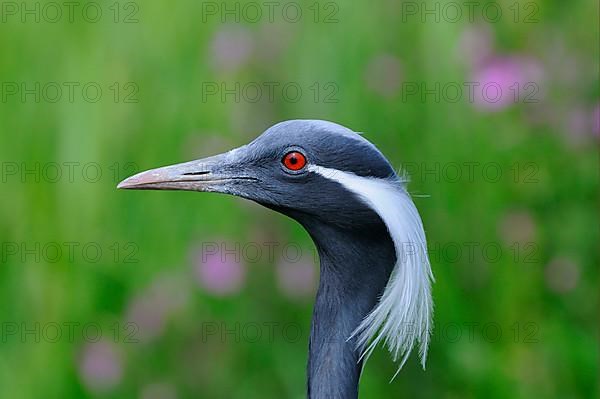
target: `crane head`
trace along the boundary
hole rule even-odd
[[[358,350],[367,357],[379,342],[386,343],[394,359],[404,364],[413,347],[418,344],[423,365],[425,361],[431,326],[432,304],[430,283],[433,279],[429,263],[423,226],[417,210],[405,188],[403,180],[397,176],[391,165],[377,148],[358,133],[334,123],[314,120],[293,120],[280,123],[268,129],[251,143],[216,156],[146,171],[126,179],[117,186],[122,189],[165,190],[179,190],[224,193],[249,199],[294,218],[306,227],[314,238],[314,226],[327,226],[328,231],[354,231],[353,236],[388,242],[395,259],[380,268],[368,267],[368,262],[358,262],[362,269],[345,271],[356,281],[357,286],[361,286],[361,273],[386,273],[386,285],[378,303],[348,338],[356,338]],[[373,231],[382,232],[380,236],[367,238]]]

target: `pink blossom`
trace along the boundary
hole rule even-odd
[[[391,97],[398,92],[402,81],[402,68],[399,59],[393,55],[389,54],[379,54],[370,60],[366,68],[365,78],[368,89],[384,97]]]
[[[215,242],[208,245],[203,245],[203,249],[197,251],[194,259],[195,265],[195,275],[200,286],[210,293],[221,296],[231,295],[240,291],[245,281],[245,266],[242,262],[240,251],[235,250],[235,245],[231,243],[219,242]]]
[[[600,134],[600,105],[593,108],[583,105],[576,105],[569,110],[565,118],[564,129],[567,134],[567,138],[571,143],[578,144],[584,143],[588,141],[590,137],[598,137]]]
[[[113,345],[107,342],[101,341],[100,342],[88,344],[83,349],[78,366],[79,375],[85,387],[90,391],[97,393],[103,393],[113,390],[121,381],[123,372],[120,355],[116,351]]]
[[[135,297],[129,304],[126,314],[126,321],[134,324],[136,328],[135,334],[129,338],[134,339],[138,339],[143,342],[150,342],[163,334],[167,320],[170,314],[178,310],[184,306],[189,298],[186,282],[171,276],[159,276],[152,284]]]
[[[569,292],[576,288],[580,278],[580,273],[579,266],[570,259],[562,257],[553,260],[546,266],[545,271],[546,283],[551,291],[560,294],[564,294]]]
[[[292,32],[289,28],[289,24],[266,24],[259,27],[259,38],[260,46],[257,47],[257,52],[261,61],[265,67],[276,67],[278,59],[284,52],[285,50],[290,48],[290,42],[292,38]]]
[[[280,290],[283,294],[293,299],[298,299],[312,296],[314,292],[316,280],[316,267],[314,262],[304,257],[297,261],[283,260],[277,264],[276,271],[277,282]]]
[[[143,342],[149,342],[160,336],[164,332],[165,326],[165,307],[158,298],[149,297],[141,295],[133,299],[129,306],[126,318],[128,323],[134,323],[136,330],[135,339],[139,339]]]
[[[536,238],[537,233],[537,229],[535,221],[531,213],[527,210],[514,210],[505,214],[500,222],[499,229],[499,234],[503,241],[509,246],[516,243],[524,244],[533,242]]]
[[[494,38],[493,33],[489,26],[485,25],[469,25],[460,35],[457,54],[460,61],[463,61],[468,67],[472,68],[480,66],[488,59],[490,58],[494,50]]]
[[[489,111],[500,111],[516,103],[528,103],[539,102],[542,94],[540,90],[542,74],[541,68],[537,62],[528,58],[512,56],[506,57],[496,57],[476,68],[471,82],[474,86],[473,93],[474,104],[477,109]]]
[[[219,71],[232,72],[241,69],[249,60],[254,50],[255,43],[248,30],[240,26],[232,27],[228,25],[218,31],[211,44],[211,58],[214,68]]]
[[[595,107],[592,113],[592,130],[593,134],[597,137],[600,137],[600,103],[595,106]]]

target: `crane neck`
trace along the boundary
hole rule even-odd
[[[355,338],[348,340],[352,333],[368,313],[373,309],[387,284],[396,259],[393,243],[383,222],[359,229],[338,228],[318,223],[303,223],[316,244],[320,259],[320,281],[313,313],[309,346],[308,373],[308,397],[312,399],[333,398],[357,398],[359,380],[362,369],[362,362]]]

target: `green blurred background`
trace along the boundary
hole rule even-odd
[[[475,2],[405,2],[388,0],[375,3],[342,1],[282,3],[160,2],[3,2],[0,29],[0,157],[1,163],[0,252],[0,398],[304,398],[307,340],[318,269],[311,240],[293,221],[235,197],[177,192],[118,192],[115,183],[137,171],[209,155],[246,143],[277,121],[300,118],[332,120],[363,133],[413,179],[409,187],[426,226],[434,272],[435,328],[426,371],[421,370],[415,355],[391,384],[395,366],[381,348],[366,366],[361,383],[361,398],[590,398],[598,395],[598,188],[599,86],[598,3],[593,1]],[[465,81],[502,89],[502,98],[494,102],[477,88],[470,99]],[[456,100],[456,87],[465,91]]]

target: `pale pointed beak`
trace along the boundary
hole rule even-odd
[[[175,190],[221,192],[227,193],[231,191],[227,184],[243,181],[256,181],[257,179],[239,170],[239,166],[230,161],[231,153],[226,153],[207,158],[163,167],[142,172],[128,178],[119,183],[117,189],[155,190]]]

